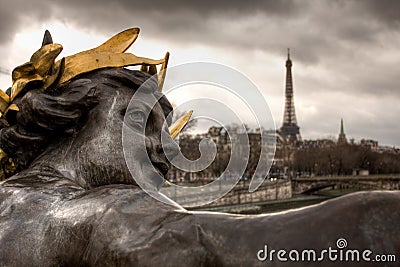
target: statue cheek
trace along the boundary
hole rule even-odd
[[[122,149],[116,149],[115,142],[111,139],[97,137],[87,142],[78,150],[77,157],[79,173],[78,174],[79,178],[84,180],[89,187],[94,187],[103,185],[120,183],[133,184],[134,180],[131,177],[125,161]]]

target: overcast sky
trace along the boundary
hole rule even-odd
[[[0,66],[9,70],[27,61],[32,53],[39,48],[44,30],[49,29],[52,33],[54,41],[64,46],[63,56],[96,46],[112,35],[127,28],[141,27],[141,35],[130,51],[138,55],[156,58],[162,58],[166,50],[171,52],[171,66],[190,61],[208,61],[229,65],[249,77],[258,87],[268,101],[278,127],[282,124],[284,102],[285,63],[287,47],[290,47],[293,63],[294,95],[297,117],[303,139],[335,137],[339,134],[340,118],[344,118],[346,137],[357,139],[365,138],[378,140],[382,144],[400,146],[400,92],[399,88],[400,38],[400,1],[371,0],[355,1],[186,1],[179,0],[127,1],[92,0],[88,1],[71,0],[67,1],[48,0],[34,1],[18,0],[10,1],[0,0]],[[10,77],[0,74],[0,88],[5,89],[9,86]]]

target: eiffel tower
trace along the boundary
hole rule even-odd
[[[292,66],[292,62],[290,58],[290,51],[288,48],[288,57],[286,63],[286,77],[285,100],[285,105],[283,123],[279,131],[281,136],[284,140],[288,142],[292,142],[301,141],[300,133],[296,118],[294,102],[293,97],[293,85],[291,68]]]

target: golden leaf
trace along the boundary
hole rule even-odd
[[[190,110],[190,111],[181,117],[176,121],[169,127],[169,131],[172,138],[173,139],[178,135],[187,124],[193,112],[193,110]]]
[[[80,74],[89,72],[97,69],[109,67],[120,67],[140,65],[158,65],[163,63],[165,59],[156,60],[140,57],[134,55],[129,53],[100,52],[94,52],[93,51],[86,53],[81,53],[66,57],[65,60],[65,69],[63,74],[60,80],[60,84],[61,84],[70,80],[74,77]]]
[[[134,43],[138,36],[140,31],[139,28],[132,28],[121,32],[117,34],[111,38],[101,45],[93,49],[84,52],[92,51],[95,52],[107,52],[122,53],[124,52]]]
[[[56,58],[61,52],[63,48],[62,45],[58,44],[49,44],[44,46],[43,46],[33,54],[30,60],[30,61],[35,68],[37,73],[41,76],[43,76],[48,73],[48,72],[53,65]]]

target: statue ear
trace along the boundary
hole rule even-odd
[[[49,31],[47,30],[46,30],[44,35],[42,43],[42,47],[49,44],[53,44],[53,42],[52,37]]]

